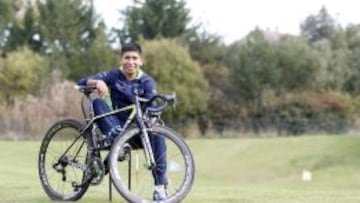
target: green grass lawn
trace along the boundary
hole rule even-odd
[[[193,152],[196,163],[196,179],[192,191],[184,202],[257,202],[261,203],[266,202],[283,203],[294,202],[314,203],[329,202],[360,202],[360,136],[306,136],[283,138],[257,138],[235,139],[205,139],[187,140]],[[50,202],[40,184],[37,169],[37,158],[40,142],[30,142],[0,141],[0,202]],[[107,179],[99,186],[91,187],[80,202],[108,202],[108,184]],[[313,180],[308,182],[301,181],[301,174],[303,169],[311,170]],[[125,202],[118,193],[113,189],[113,202]]]

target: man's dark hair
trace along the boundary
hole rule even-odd
[[[121,48],[120,54],[122,55],[126,52],[131,51],[135,51],[139,53],[140,54],[142,54],[142,50],[140,45],[136,43],[132,42],[133,43],[128,43],[123,45]]]

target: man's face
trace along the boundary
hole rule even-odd
[[[127,52],[126,52],[122,55],[120,60],[121,66],[122,66],[125,73],[125,74],[129,75],[136,74],[138,70],[138,68],[142,65],[142,61],[141,57],[139,53],[135,51],[129,51]]]

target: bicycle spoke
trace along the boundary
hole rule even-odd
[[[181,201],[189,191],[192,184],[194,167],[192,156],[190,152],[179,138],[170,131],[159,127],[159,131],[151,132],[159,137],[151,137],[152,148],[154,158],[157,165],[154,171],[148,168],[147,161],[145,155],[144,150],[132,142],[137,135],[135,130],[129,130],[128,132],[132,136],[128,136],[124,132],[123,139],[119,139],[115,142],[111,152],[112,171],[112,175],[116,189],[131,202],[151,201],[153,197],[153,193],[155,180],[163,182],[164,177],[156,176],[164,174],[161,171],[166,169],[167,188],[168,198],[175,202]],[[127,160],[125,161],[117,162],[117,158],[122,151],[122,147],[125,143],[130,143],[133,148],[137,148],[137,150],[132,150],[131,155],[131,172],[130,176],[131,182],[131,189],[128,188],[129,175],[127,171],[128,171],[129,164]],[[165,144],[166,151],[157,151],[165,148],[160,146],[160,144]],[[165,161],[166,166],[159,166]],[[113,164],[115,160],[117,164]],[[185,158],[186,156],[191,158]]]

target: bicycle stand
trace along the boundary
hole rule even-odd
[[[131,189],[131,172],[132,166],[131,162],[132,164],[131,159],[132,161],[131,151],[129,151],[128,158],[129,159],[128,162],[129,162],[128,165],[129,166],[128,169],[128,187],[130,191]],[[112,179],[110,173],[109,175],[109,200],[111,203],[112,199]]]
[[[112,199],[112,181],[110,173],[109,175],[109,200],[111,203]]]

